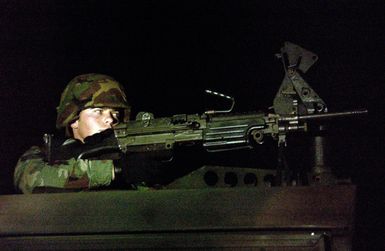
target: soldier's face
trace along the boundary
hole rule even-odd
[[[99,133],[107,129],[112,128],[112,126],[118,122],[118,111],[110,108],[88,108],[81,111],[79,115],[79,119],[72,123],[71,127],[73,131],[74,138],[79,140],[83,142],[85,138],[94,134]]]

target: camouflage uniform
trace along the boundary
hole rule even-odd
[[[52,164],[45,162],[46,157],[43,150],[39,147],[33,146],[21,156],[16,166],[14,174],[14,185],[24,193],[31,193],[41,188],[78,189],[85,189],[103,186],[108,186],[114,178],[114,166],[112,160],[87,160],[73,158]],[[125,110],[123,120],[127,121],[129,117],[130,108],[126,100],[123,87],[111,77],[100,74],[85,74],[76,77],[68,84],[61,97],[61,101],[57,109],[58,114],[56,124],[56,128],[65,128],[67,136],[71,136],[69,125],[78,118],[80,111],[87,108],[96,107],[121,108]],[[70,143],[75,140],[70,137],[64,144]]]

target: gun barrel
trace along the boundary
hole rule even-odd
[[[366,109],[359,109],[361,110],[356,110],[340,112],[329,113],[317,114],[304,115],[298,116],[298,120],[309,120],[326,119],[338,117],[343,117],[358,116],[363,115],[368,113],[368,110]]]

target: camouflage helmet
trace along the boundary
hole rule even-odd
[[[57,115],[56,126],[58,129],[65,128],[73,121],[77,119],[81,110],[92,107],[99,107],[122,108],[124,109],[124,120],[127,121],[129,117],[130,107],[127,102],[123,86],[111,77],[103,74],[90,73],[77,76],[69,82],[62,94],[59,106],[57,108]]]

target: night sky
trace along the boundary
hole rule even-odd
[[[266,1],[8,1],[0,0],[0,109],[2,120],[0,151],[1,171],[0,188],[3,194],[12,193],[12,172],[19,156],[32,145],[41,143],[44,132],[55,132],[56,107],[63,89],[74,76],[84,73],[97,72],[113,76],[125,86],[129,101],[133,108],[133,116],[139,111],[151,111],[158,117],[184,113],[200,113],[214,105],[204,94],[204,89],[211,89],[236,97],[235,112],[266,110],[271,104],[284,76],[281,62],[274,57],[285,41],[290,41],[317,54],[320,59],[304,76],[310,85],[328,105],[329,111],[340,111],[367,107],[369,115],[362,119],[337,122],[333,135],[335,144],[332,148],[336,168],[342,173],[347,173],[359,187],[359,202],[369,206],[358,207],[359,217],[357,223],[360,228],[358,234],[367,239],[378,222],[374,215],[376,205],[383,204],[384,164],[384,149],[385,21],[385,5],[383,1],[365,1],[361,4],[350,1],[283,1],[279,4],[265,4]],[[275,163],[275,158],[265,154],[267,150],[260,149],[264,156],[258,156],[262,163]],[[357,246],[364,248],[366,244],[362,241]],[[291,151],[298,154],[300,147]]]

